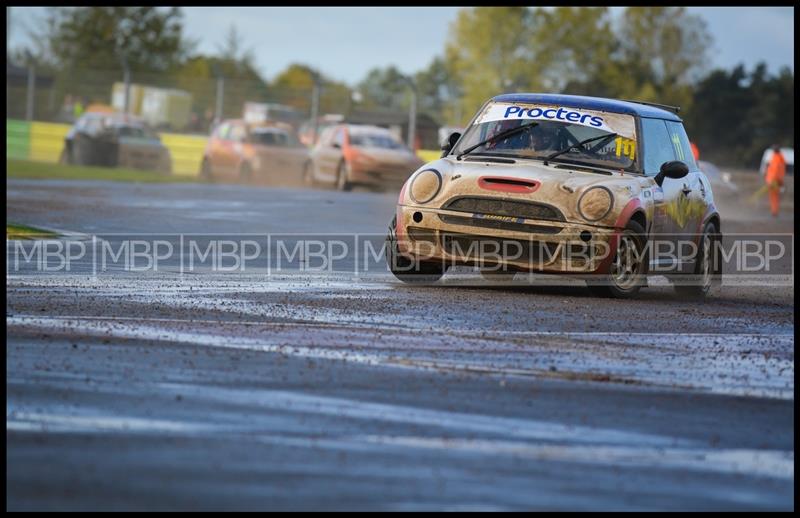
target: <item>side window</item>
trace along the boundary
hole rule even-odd
[[[691,149],[691,145],[682,123],[673,121],[667,121],[666,123],[675,152],[677,159],[686,163],[690,171],[694,171],[698,169]]]
[[[332,136],[333,128],[331,127],[327,127],[321,132],[317,142],[318,145],[326,146],[330,144],[330,141]]]
[[[336,130],[336,131],[332,144],[338,144],[340,148],[344,146],[345,134],[344,128],[340,128]]]
[[[240,125],[232,125],[229,134],[228,140],[236,142],[244,142],[246,138],[246,131],[244,127]]]
[[[641,120],[643,135],[644,167],[644,171],[647,176],[654,176],[659,172],[661,165],[665,162],[676,160],[676,153],[671,138],[664,120],[656,119],[642,118]]]
[[[216,132],[216,137],[225,140],[227,140],[228,134],[230,129],[230,125],[227,123],[223,123],[223,124],[219,126]]]
[[[91,118],[86,121],[83,131],[88,134],[93,136],[97,134],[101,131],[102,127],[101,120],[98,118]]]

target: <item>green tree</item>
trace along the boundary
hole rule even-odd
[[[451,64],[455,78],[461,85],[462,116],[458,123],[463,125],[488,98],[505,92],[538,90],[542,87],[540,66],[536,61],[531,45],[533,12],[525,7],[479,7],[460,11],[456,19],[451,25],[445,50],[445,60]]]
[[[46,20],[47,31],[43,37],[44,51],[62,69],[120,69],[120,53],[126,53],[128,63],[133,71],[164,72],[173,69],[191,50],[192,43],[184,38],[182,14],[179,8],[135,7],[116,6],[110,7],[90,7],[52,8]]]
[[[704,158],[726,165],[757,167],[764,149],[773,144],[794,145],[794,118],[786,114],[793,114],[794,88],[793,73],[787,68],[782,69],[777,76],[769,76],[765,63],[760,63],[748,74],[743,65],[739,65],[729,71],[718,69],[713,71],[697,85],[691,110],[687,112],[684,118],[690,136],[698,145]]]
[[[615,36],[609,12],[606,7],[558,7],[554,9],[535,9],[533,17],[533,29],[531,45],[535,52],[535,58],[541,69],[543,87],[550,91],[599,96],[615,96],[619,89],[618,85],[624,81],[622,68],[615,58],[620,46]]]
[[[362,106],[369,108],[385,108],[399,110],[407,110],[410,104],[410,88],[405,76],[394,66],[383,68],[372,68],[364,79],[355,87],[362,97]]]
[[[218,55],[221,60],[233,63],[237,63],[247,67],[254,68],[255,56],[254,52],[252,48],[245,48],[244,41],[236,28],[235,24],[231,24],[222,44],[218,46]]]
[[[193,112],[206,117],[215,112],[218,83],[217,79],[221,76],[224,82],[223,118],[242,117],[244,102],[263,102],[269,99],[269,86],[255,65],[255,58],[252,50],[247,49],[235,26],[231,25],[222,45],[218,46],[218,56],[195,55],[185,60],[171,76],[175,87],[191,92],[193,99]]]
[[[266,100],[268,95],[268,85],[257,70],[247,65],[213,56],[197,55],[186,60],[170,77],[173,86],[191,92],[193,101],[193,111],[201,115],[215,111],[218,84],[217,79],[221,75],[223,79],[224,96],[223,113],[224,118],[241,117],[243,109],[243,104],[248,101],[258,102]]]
[[[31,32],[34,42],[31,51],[35,55],[38,70],[54,75],[54,89],[50,97],[57,106],[66,94],[76,95],[89,102],[110,102],[112,84],[123,79],[122,55],[125,56],[134,81],[147,81],[157,86],[169,86],[171,82],[170,73],[175,71],[195,44],[183,36],[183,18],[179,8],[134,7],[114,6],[110,7],[57,7],[48,9],[46,17]]]
[[[320,87],[319,114],[332,113],[341,113],[349,110],[351,103],[351,89],[345,84],[326,77],[307,65],[295,63],[290,65],[273,79],[270,89],[273,100],[293,107],[307,114],[311,114],[312,95],[316,77]]]
[[[689,14],[684,7],[628,7],[622,17],[619,34],[620,54],[619,58],[626,80],[619,83],[619,96],[634,99],[679,105],[688,110],[692,100],[692,85],[706,69],[711,38],[707,30],[705,22],[701,17]]]
[[[435,57],[431,62],[428,67],[417,73],[414,78],[418,93],[418,107],[419,111],[430,115],[441,123],[448,125],[457,125],[461,117],[459,112],[461,108],[460,101],[460,86],[452,69],[442,57]]]

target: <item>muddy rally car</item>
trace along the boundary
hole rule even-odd
[[[87,113],[80,118],[65,136],[64,146],[60,158],[61,164],[115,167],[124,167],[157,171],[168,175],[172,170],[172,161],[169,149],[162,143],[158,134],[141,119],[125,114]]]
[[[443,148],[442,157],[421,167],[411,175],[402,188],[386,242],[386,257],[391,271],[404,282],[436,282],[452,265],[477,265],[486,279],[505,280],[518,271],[576,275],[584,279],[593,291],[607,296],[628,297],[647,284],[647,275],[666,275],[680,293],[703,298],[720,275],[717,252],[721,234],[720,217],[714,203],[709,182],[696,163],[677,108],[634,102],[580,96],[537,94],[506,94],[491,99],[479,110],[463,134],[453,133]]]

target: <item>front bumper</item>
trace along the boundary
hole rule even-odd
[[[395,186],[401,186],[415,170],[415,168],[407,165],[385,164],[376,163],[368,165],[354,164],[351,167],[351,174],[350,181],[354,183],[366,185],[384,186],[388,185]]]
[[[469,264],[492,268],[499,266],[518,271],[556,273],[596,273],[607,265],[613,243],[614,229],[561,221],[549,221],[495,216],[414,206],[397,206],[397,230],[398,248],[401,254],[419,261],[443,261],[450,265]]]

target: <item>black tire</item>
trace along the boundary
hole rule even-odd
[[[159,165],[158,172],[164,175],[172,175],[172,161],[170,157],[165,155],[162,158]]]
[[[596,278],[587,280],[587,284],[591,292],[598,296],[618,298],[633,298],[646,283],[649,258],[646,252],[646,246],[647,240],[644,228],[635,221],[629,221],[625,228],[620,234],[609,271]],[[630,253],[624,253],[630,250],[632,246],[636,246]],[[620,256],[621,250],[624,257]]]
[[[310,161],[305,164],[303,171],[303,184],[307,187],[315,187],[316,183],[314,176],[314,163]]]
[[[81,139],[76,139],[70,152],[71,163],[74,165],[84,166],[91,165],[91,154],[87,152],[87,143],[81,141]]]
[[[348,173],[349,167],[346,161],[342,161],[339,165],[337,172],[337,177],[336,186],[339,191],[344,191],[344,192],[352,190],[352,185],[348,179]]]
[[[252,183],[253,179],[253,174],[252,169],[248,163],[242,163],[239,169],[239,179],[240,183],[247,184]]]
[[[202,180],[209,181],[213,181],[213,173],[211,165],[207,158],[203,158],[201,165],[200,173],[199,175]]]
[[[447,269],[444,262],[429,262],[417,263],[399,253],[396,232],[396,215],[390,223],[386,239],[385,246],[387,265],[394,276],[405,283],[419,285],[426,285],[435,283],[443,276]]]
[[[62,151],[59,157],[59,164],[64,165],[71,165],[72,161],[70,154],[69,147],[65,146]]]
[[[692,275],[673,281],[674,290],[680,297],[691,300],[704,300],[713,286],[716,282],[721,271],[719,262],[718,249],[715,243],[720,238],[715,223],[709,222],[704,227],[699,242],[698,250]]]

